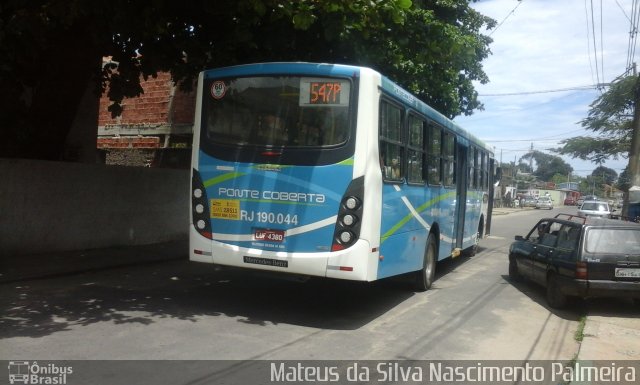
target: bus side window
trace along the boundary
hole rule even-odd
[[[430,121],[428,127],[427,154],[428,163],[427,166],[427,177],[429,185],[440,185],[442,182],[442,129],[431,122]]]
[[[383,178],[387,180],[398,181],[402,180],[405,172],[403,168],[404,162],[404,148],[402,144],[402,137],[401,133],[402,125],[402,109],[382,99],[380,107],[380,149],[381,165]]]
[[[408,119],[409,123],[409,138],[407,150],[408,152],[408,167],[407,176],[408,182],[418,184],[424,184],[426,174],[424,171],[425,161],[424,138],[425,121],[417,116],[410,114]]]
[[[456,167],[456,161],[455,154],[456,142],[455,137],[452,133],[446,132],[443,135],[442,157],[443,169],[443,181],[445,186],[451,186],[455,185],[456,181],[456,177],[455,173]]]

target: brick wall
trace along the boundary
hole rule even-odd
[[[194,83],[191,92],[180,91],[179,86],[176,89],[173,100],[171,121],[176,125],[180,125],[184,124],[193,125],[194,121],[196,90],[196,84]]]
[[[113,118],[107,108],[111,103],[106,95],[101,96],[98,126],[139,126],[165,124],[193,124],[195,105],[195,89],[190,92],[184,92],[174,86],[169,73],[159,73],[157,78],[150,78],[146,81],[140,80],[144,92],[140,97],[132,98],[125,98],[122,103],[123,111],[121,116]]]
[[[97,147],[102,151],[103,158],[107,164],[138,166],[166,167],[189,167],[190,147],[195,108],[195,83],[192,91],[184,92],[174,84],[169,73],[159,73],[157,77],[141,81],[143,92],[140,97],[127,98],[122,101],[123,113],[116,118],[112,118],[108,108],[111,103],[105,93],[100,100],[99,110]],[[149,149],[155,149],[149,153]]]

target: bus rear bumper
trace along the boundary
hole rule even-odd
[[[359,240],[352,246],[344,250],[332,252],[302,253],[289,253],[241,247],[207,239],[193,231],[190,237],[190,260],[193,261],[260,270],[321,277],[362,281],[369,281],[376,280],[378,253],[372,253],[368,241]]]

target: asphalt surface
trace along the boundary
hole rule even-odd
[[[184,240],[140,246],[50,253],[24,256],[2,256],[0,260],[0,286],[12,283],[25,281],[61,277],[86,272],[129,266],[158,263],[171,260],[188,258],[188,242]],[[588,312],[583,331],[583,337],[577,359],[581,361],[602,360],[640,360],[640,310],[628,317],[609,317],[606,311],[599,311],[596,313]],[[494,215],[507,215],[524,210],[517,208],[499,208],[494,210]]]

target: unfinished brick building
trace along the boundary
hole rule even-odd
[[[195,106],[195,89],[187,93],[180,90],[173,82],[169,73],[159,73],[157,77],[140,81],[144,92],[140,97],[124,99],[122,105],[124,109],[121,116],[113,118],[108,110],[110,103],[105,94],[100,98],[97,146],[107,164],[135,166],[189,168]]]

